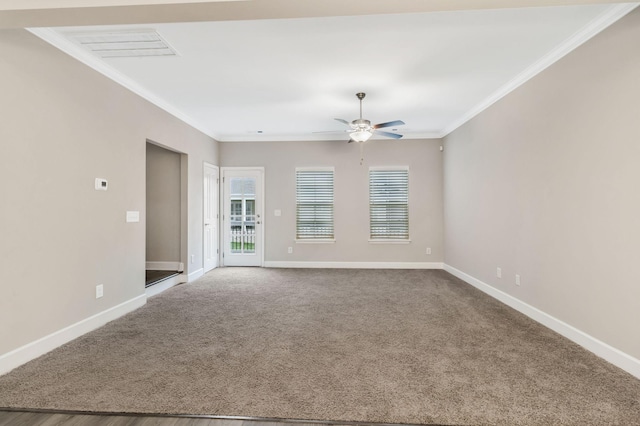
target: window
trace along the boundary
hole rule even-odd
[[[242,214],[242,200],[231,200],[230,212],[232,221],[236,221],[241,220]]]
[[[319,241],[334,240],[334,220],[333,216],[334,190],[334,168],[296,168],[296,240]]]
[[[369,171],[369,200],[370,223],[370,241],[409,240],[409,217],[408,194],[408,167],[397,167],[393,168],[371,167]]]

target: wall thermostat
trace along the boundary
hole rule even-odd
[[[106,179],[96,178],[95,181],[95,189],[98,190],[102,190],[106,191],[108,187],[108,182]]]

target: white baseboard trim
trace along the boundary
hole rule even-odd
[[[640,379],[640,360],[633,357],[562,321],[524,302],[475,278],[449,265],[444,264],[444,270],[459,278],[505,304],[529,317],[590,351],[614,365],[626,371],[636,377]]]
[[[205,269],[201,268],[188,274],[187,279],[185,282],[192,282],[196,280],[204,275],[204,270]]]
[[[146,270],[170,271],[177,271],[181,272],[184,271],[184,264],[180,262],[158,261],[147,261],[146,264]]]
[[[15,368],[32,360],[64,344],[104,325],[105,324],[122,316],[142,306],[146,303],[147,298],[146,293],[85,319],[23,346],[0,356],[0,375],[7,373]]]
[[[443,263],[439,262],[318,262],[296,261],[265,261],[263,266],[273,268],[324,268],[347,269],[443,269]]]
[[[187,274],[181,274],[169,278],[164,280],[145,289],[145,293],[148,298],[157,295],[174,286],[183,283],[187,282]]]

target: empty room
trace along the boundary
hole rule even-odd
[[[177,426],[393,425],[640,425],[640,271],[634,268],[640,256],[640,166],[640,3],[587,0],[534,1],[436,0],[0,0],[0,244],[5,274],[0,286],[0,425],[171,425]]]

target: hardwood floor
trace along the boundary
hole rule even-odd
[[[219,419],[195,418],[157,417],[95,415],[81,414],[68,414],[8,411],[0,411],[0,426],[300,426],[304,425],[327,426],[320,423],[306,423],[247,420]]]

